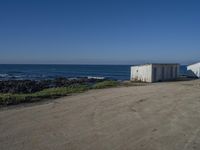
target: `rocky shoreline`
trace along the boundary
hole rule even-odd
[[[52,88],[65,87],[73,85],[90,85],[94,84],[98,82],[104,81],[107,79],[89,78],[76,78],[72,79],[61,77],[59,78],[54,79],[50,80],[6,80],[0,81],[0,93],[10,93],[14,94],[19,93],[32,93],[40,91],[45,89]]]
[[[31,103],[39,101],[46,99],[53,99],[69,95],[75,93],[81,93],[88,90],[93,89],[99,89],[113,87],[120,85],[118,81],[102,79],[92,78],[76,78],[72,79],[64,78],[55,78],[57,79],[47,80],[16,80],[0,81],[0,107],[3,106],[14,105],[24,103]]]

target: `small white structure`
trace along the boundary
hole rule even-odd
[[[187,68],[188,76],[193,77],[195,77],[200,78],[200,62],[198,63],[197,63],[187,66]]]
[[[154,82],[165,81],[174,80],[178,78],[179,76],[179,64],[146,64],[144,65],[136,66],[132,66],[131,69],[131,80],[134,81],[150,82]]]

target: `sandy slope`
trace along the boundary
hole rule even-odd
[[[116,88],[90,91],[85,93],[59,99],[51,102],[25,107],[19,107],[0,111],[0,150],[187,150],[200,149],[200,81],[189,81],[187,82],[159,83],[145,86]]]

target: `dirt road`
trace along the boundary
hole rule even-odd
[[[164,83],[158,83],[145,86],[124,87],[100,90],[95,90],[80,94],[59,99],[45,103],[40,103],[25,107],[18,107],[0,111],[0,150],[189,150],[200,149],[200,81],[195,81]]]

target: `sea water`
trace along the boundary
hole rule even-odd
[[[106,78],[118,80],[129,80],[130,78],[130,69],[131,65],[20,65],[11,64],[7,65],[0,65],[0,80],[24,80],[26,79],[35,80],[52,79],[60,77],[72,78],[85,77],[90,77]],[[181,66],[180,69],[181,74],[184,74],[186,70],[186,66]]]

